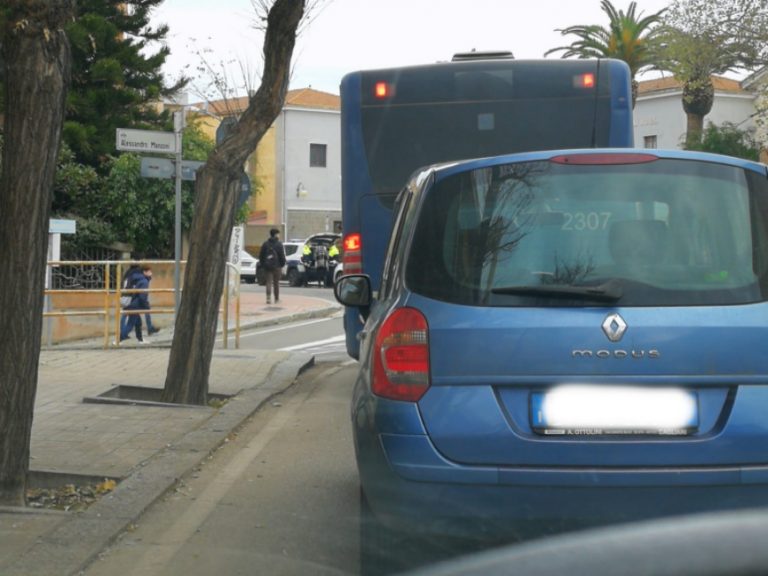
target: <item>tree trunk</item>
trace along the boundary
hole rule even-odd
[[[59,151],[70,68],[70,49],[63,27],[74,12],[71,0],[15,0],[10,2],[9,17],[2,32],[5,109],[4,143],[0,181],[0,322],[4,332],[0,342],[0,505],[23,505],[25,501],[26,477],[29,465],[29,452],[42,332],[42,318],[49,219],[57,157]]]
[[[704,117],[711,111],[714,101],[714,87],[711,78],[707,75],[692,78],[685,82],[683,88],[683,108],[687,116],[686,149],[694,148],[701,143],[704,125]]]
[[[248,107],[232,130],[229,137],[216,147],[203,168],[197,172],[195,212],[190,233],[190,249],[184,277],[184,290],[178,314],[162,400],[166,402],[193,404],[205,404],[207,400],[209,371],[215,340],[219,301],[222,293],[228,245],[234,220],[243,165],[282,109],[289,82],[291,59],[295,43],[297,28],[304,12],[305,0],[276,0],[269,12],[264,45],[264,69],[260,88],[250,99]]]
[[[701,144],[704,127],[704,118],[702,115],[694,113],[687,113],[685,149],[696,149],[698,144]]]

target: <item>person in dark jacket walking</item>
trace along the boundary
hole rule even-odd
[[[146,322],[147,334],[151,336],[156,333],[159,332],[159,328],[157,328],[153,325],[150,313],[146,313],[144,316]],[[148,265],[142,266],[142,271],[147,281],[147,287],[148,289],[152,279],[152,268]],[[147,310],[151,309],[151,305],[149,302],[149,298],[147,293]]]
[[[143,343],[141,315],[137,313],[135,314],[128,314],[123,316],[124,322],[121,322],[121,326],[120,341],[127,340],[132,329],[135,329],[136,338],[139,343]],[[127,274],[127,287],[131,289],[138,289],[145,290],[149,287],[149,282],[143,271],[138,265],[133,265],[129,270]],[[127,311],[136,310],[149,310],[149,303],[147,293],[135,293],[131,295],[131,302],[122,309]]]
[[[279,283],[281,276],[282,267],[286,264],[286,259],[283,245],[280,241],[280,231],[274,228],[270,230],[270,238],[262,244],[259,255],[259,265],[264,270],[266,283],[266,303],[271,304],[271,295],[274,290],[275,304],[279,303]]]

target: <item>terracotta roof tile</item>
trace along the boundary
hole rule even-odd
[[[285,106],[299,107],[311,109],[340,110],[340,96],[333,94],[312,89],[313,88],[304,88],[290,91],[286,94]],[[224,116],[242,113],[248,107],[248,97],[241,97],[225,100],[223,99],[209,102],[206,108],[206,103],[198,103],[194,104],[197,108],[205,110],[215,115]]]
[[[657,92],[680,90],[683,85],[673,77],[665,77],[663,78],[654,79],[639,82],[638,88],[641,95]],[[716,91],[723,92],[731,92],[738,93],[744,91],[739,81],[719,76],[712,76],[713,83]]]
[[[305,88],[296,90],[289,91],[286,97],[286,106],[293,106],[319,109],[340,110],[340,96],[325,92],[315,90],[311,88]]]

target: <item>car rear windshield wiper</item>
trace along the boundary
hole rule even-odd
[[[497,294],[527,295],[536,296],[545,296],[563,298],[573,298],[602,301],[617,301],[624,295],[621,285],[613,279],[601,284],[590,286],[578,286],[553,284],[535,285],[517,285],[492,288],[491,292]]]

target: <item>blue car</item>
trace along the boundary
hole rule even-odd
[[[765,165],[722,156],[680,151],[597,149],[518,154],[429,167],[416,173],[399,195],[380,291],[374,295],[366,275],[343,276],[334,288],[340,303],[357,308],[364,318],[359,369],[352,405],[352,422],[363,504],[383,530],[480,536],[524,535],[542,525],[548,530],[694,512],[768,505],[768,173]]]

